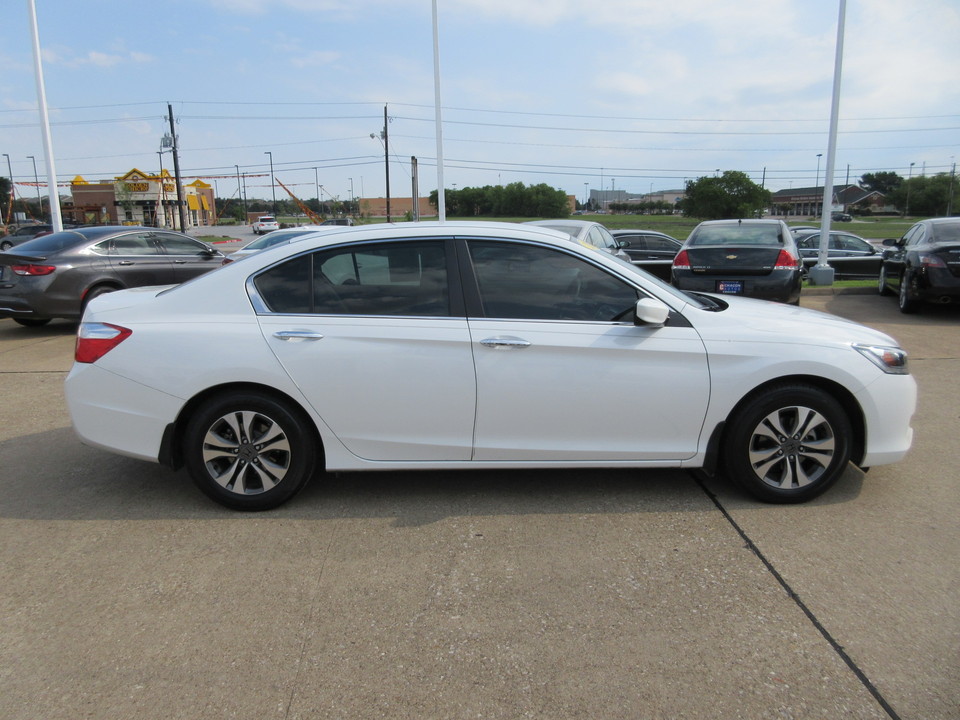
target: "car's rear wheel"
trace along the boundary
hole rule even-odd
[[[802,502],[818,496],[834,484],[847,466],[850,458],[851,426],[843,407],[825,392],[812,386],[798,384],[778,386],[751,399],[730,418],[724,449],[724,468],[729,478],[747,492],[760,500],[778,503]]]
[[[908,273],[904,272],[901,276],[900,281],[898,301],[899,308],[902,313],[909,314],[916,313],[920,307],[920,301],[915,298],[911,288],[913,281]]]
[[[8,241],[4,241],[0,242],[0,251],[5,251],[13,247],[13,243],[11,241],[7,240]]]
[[[878,283],[878,291],[881,296],[888,296],[892,294],[891,290],[889,289],[885,265],[881,265],[879,272]]]
[[[240,393],[217,396],[203,404],[190,420],[185,430],[183,452],[186,466],[194,482],[204,493],[217,502],[233,509],[257,511],[271,509],[287,501],[303,488],[314,472],[317,463],[318,449],[307,418],[290,404],[259,392],[247,391]]]
[[[50,322],[50,318],[14,318],[15,322],[25,327],[42,327]]]
[[[84,296],[81,309],[81,313],[85,310],[90,301],[99,296],[107,293],[114,292],[120,288],[108,285],[101,285],[93,288]]]

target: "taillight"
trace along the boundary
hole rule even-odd
[[[798,260],[791,253],[784,249],[781,249],[773,270],[790,269],[796,269],[798,266]]]
[[[673,261],[673,269],[679,269],[690,270],[690,262],[688,252],[685,250],[681,250],[675,257]]]
[[[11,268],[12,272],[18,275],[25,276],[42,276],[50,274],[56,270],[56,266],[33,264],[27,264],[25,265],[12,265]]]
[[[101,358],[132,334],[132,330],[119,326],[107,323],[81,323],[78,330],[77,341],[75,351],[75,361],[79,363],[92,363]]]
[[[945,261],[940,257],[936,255],[924,253],[920,253],[919,258],[922,267],[928,268],[932,267],[941,268],[947,267]]]

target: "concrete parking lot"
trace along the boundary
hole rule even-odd
[[[0,717],[10,720],[69,718],[795,718],[905,718],[931,720],[960,718],[960,518],[958,418],[960,414],[960,310],[938,307],[917,316],[902,316],[891,297],[807,293],[802,303],[888,331],[908,349],[921,393],[914,448],[905,462],[863,473],[851,468],[831,492],[806,506],[783,507],[758,504],[719,481],[701,484],[682,471],[605,471],[346,474],[317,481],[288,505],[267,514],[241,515],[214,505],[192,487],[186,475],[82,446],[71,431],[61,387],[72,360],[74,324],[58,321],[34,330],[0,319]]]

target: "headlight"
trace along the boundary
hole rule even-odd
[[[893,374],[909,374],[907,352],[898,347],[855,344],[852,347],[886,373]]]

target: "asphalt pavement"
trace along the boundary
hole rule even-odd
[[[265,514],[237,514],[210,503],[179,473],[84,446],[74,437],[63,401],[63,381],[71,364],[75,324],[61,321],[33,330],[0,319],[0,716],[6,720],[105,718],[548,718],[775,718],[779,719],[888,718],[943,720],[960,718],[960,518],[958,419],[960,408],[960,310],[936,306],[918,316],[902,316],[893,298],[826,292],[805,294],[802,303],[889,331],[908,349],[920,390],[914,449],[899,465],[848,471],[829,493],[808,505],[782,507],[755,503],[720,481],[702,484],[682,471],[414,472],[331,476],[314,483],[285,507]]]

